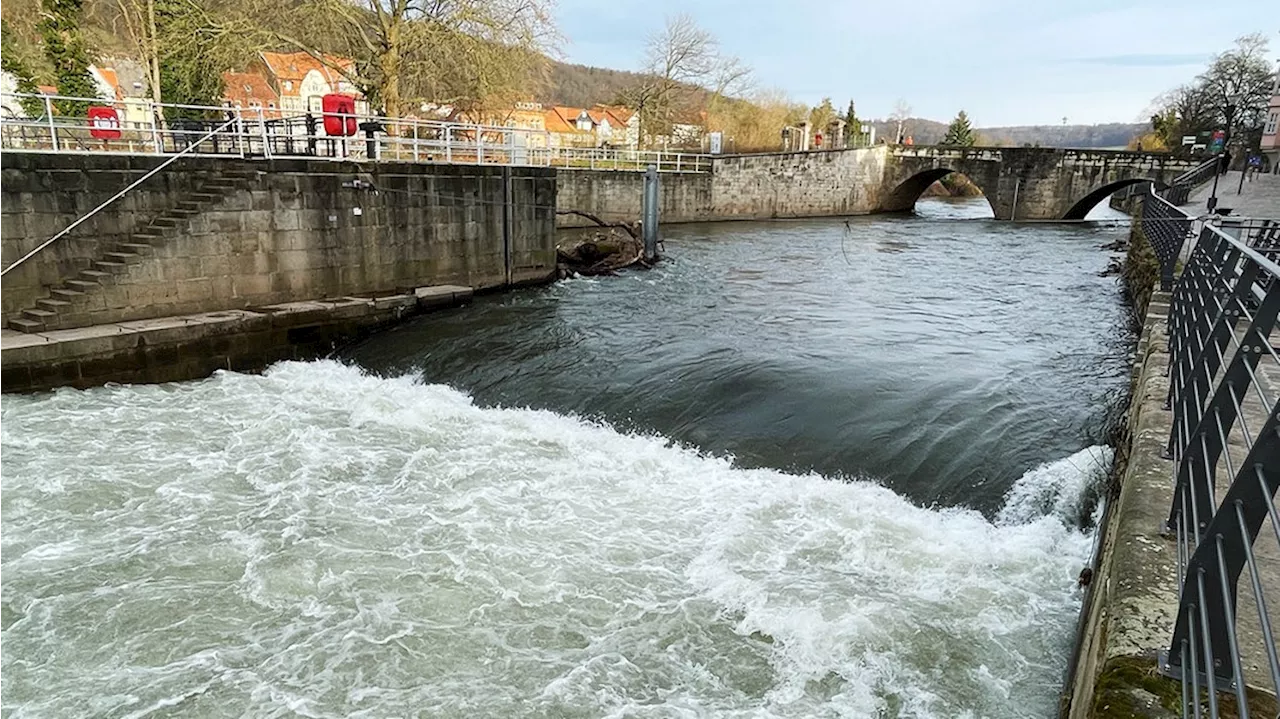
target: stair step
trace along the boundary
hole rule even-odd
[[[106,261],[95,261],[93,264],[93,269],[104,273],[117,274],[127,270],[128,265],[121,263]]]
[[[134,233],[129,238],[135,240],[152,245],[163,242],[167,239],[165,235],[152,232],[143,232],[141,233]]]
[[[42,309],[35,308],[37,309],[27,309],[23,310],[22,315],[26,318],[42,322],[43,323],[47,319],[57,317],[57,312],[55,311]]]
[[[78,291],[73,289],[59,288],[51,289],[51,294],[55,298],[70,301],[74,301],[85,296],[84,292]]]
[[[72,303],[61,300],[45,298],[37,300],[37,308],[53,311],[57,311],[64,308],[68,308],[72,306]]]
[[[202,187],[202,192],[215,193],[226,193],[224,192],[240,189],[235,183],[224,182],[207,184]]]
[[[15,318],[8,321],[9,328],[28,333],[38,333],[45,329],[43,322],[34,320]]]
[[[153,220],[150,224],[150,228],[163,228],[168,227],[170,228],[178,226],[182,221],[177,218],[161,216]]]
[[[152,244],[129,242],[118,244],[119,250],[140,255],[150,254],[154,252],[155,248]]]
[[[221,199],[222,195],[209,192],[197,192],[191,194],[189,197],[193,199],[201,201],[204,203]]]
[[[79,278],[85,281],[92,282],[103,285],[115,283],[115,276],[113,273],[96,270],[82,270],[79,274]]]
[[[86,280],[82,280],[72,279],[74,280],[69,280],[64,283],[69,289],[76,290],[82,292],[94,291],[101,289],[101,285],[96,282]]]
[[[108,252],[103,255],[108,260],[126,263],[131,263],[141,258],[137,254],[125,252]]]

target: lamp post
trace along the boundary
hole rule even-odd
[[[1236,108],[1243,96],[1239,93],[1234,93],[1226,97],[1227,103],[1225,115],[1226,125],[1223,141],[1223,150],[1219,157],[1220,162],[1228,151]],[[1214,183],[1210,198],[1207,203],[1208,212],[1213,212],[1217,205],[1217,198],[1216,193],[1219,176],[1229,170],[1229,165],[1214,174]]]

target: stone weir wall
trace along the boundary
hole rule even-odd
[[[714,159],[710,173],[663,173],[660,177],[660,223],[859,215],[874,212],[880,207],[880,193],[889,151],[886,145],[866,149],[729,156]],[[563,169],[558,171],[557,211],[582,210],[609,221],[634,221],[640,217],[643,173],[602,170]],[[560,227],[582,227],[594,224],[580,217],[562,214],[557,218]]]
[[[167,316],[247,308],[274,303],[411,291],[415,287],[446,284],[485,289],[551,280],[555,273],[555,172],[550,169],[288,160],[181,158],[4,277],[0,298],[5,326],[37,332]],[[2,262],[7,266],[161,163],[164,158],[99,155],[58,155],[4,152],[2,188]]]

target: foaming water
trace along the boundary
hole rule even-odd
[[[652,434],[619,432],[607,425],[547,411],[476,406],[463,392],[405,377],[380,378],[330,361],[281,364],[259,377],[224,373],[202,382],[3,398],[3,707],[8,716],[236,716],[677,717],[1011,717],[1052,715],[1078,605],[1074,579],[1092,541],[1075,527],[1078,504],[1109,462],[1108,450],[1097,446],[1031,471],[1015,484],[996,522],[963,508],[926,509],[869,480],[744,468]]]
[[[1130,336],[1120,288],[1113,277],[1100,276],[1110,256],[1098,248],[1126,231],[1110,225],[1014,224],[981,219],[991,211],[983,197],[963,201],[918,203],[919,216],[706,224],[663,228],[670,260],[647,272],[631,272],[615,278],[580,278],[532,291],[479,298],[471,307],[420,317],[344,352],[342,357],[387,376],[409,374],[465,390],[486,406],[526,406],[603,419],[620,429],[663,435],[707,451],[732,456],[741,466],[774,468],[804,474],[872,476],[921,505],[970,506],[994,517],[1012,483],[1032,468],[1105,441],[1105,422],[1128,388]]]

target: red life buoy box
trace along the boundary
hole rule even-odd
[[[322,96],[323,127],[327,136],[351,136],[357,133],[357,120],[355,116],[355,100],[353,96],[337,93],[333,93]]]
[[[119,139],[122,135],[121,127],[118,114],[115,108],[106,106],[92,106],[87,109],[91,137],[104,140]]]

